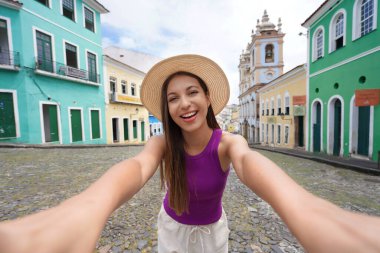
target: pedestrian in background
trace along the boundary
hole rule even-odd
[[[152,114],[163,122],[164,135],[151,137],[141,152],[134,157],[121,162],[110,168],[106,173],[83,192],[50,209],[12,221],[0,222],[0,253],[59,253],[80,253],[93,252],[97,241],[108,218],[114,211],[138,192],[160,167],[162,185],[167,191],[158,216],[158,249],[159,253],[174,252],[228,252],[228,239],[229,231],[222,203],[222,197],[231,164],[240,180],[255,193],[270,204],[286,224],[307,252],[380,252],[380,218],[349,212],[307,192],[271,161],[249,148],[243,137],[225,132],[220,129],[215,117],[228,102],[229,94],[228,80],[220,67],[210,59],[197,55],[180,55],[160,61],[149,71],[144,79],[141,90],[141,98],[143,103]]]

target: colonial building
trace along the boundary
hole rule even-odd
[[[156,62],[160,59],[146,54],[111,46],[104,49],[104,61],[106,104],[106,113],[107,143],[144,143],[148,138],[152,129],[149,122],[149,114],[147,110],[142,104],[140,97],[140,87],[147,70]]]
[[[380,68],[380,32],[377,27],[379,26],[379,7],[378,0],[353,0],[349,1],[327,0],[302,24],[308,31],[308,61],[309,65],[308,96],[308,107],[309,111],[307,149],[313,152],[321,152],[338,156],[348,156],[367,159],[378,160],[378,153],[380,149],[380,132],[375,129],[380,129],[380,108],[379,104],[380,88],[379,72]]]
[[[222,130],[227,131],[233,133],[238,133],[239,131],[239,106],[235,104],[231,104],[233,105],[227,105],[216,117],[218,123]]]
[[[108,13],[107,9],[96,0],[64,0],[60,1],[46,0],[0,0],[0,142],[39,144],[86,144],[105,143],[105,128],[102,59],[101,34],[101,14]]]
[[[283,73],[283,40],[284,34],[281,29],[281,20],[279,19],[277,27],[270,22],[266,11],[264,11],[261,21],[257,20],[256,31],[252,30],[251,39],[246,48],[242,53],[240,57],[239,69],[240,75],[239,91],[240,117],[240,129],[241,133],[247,140],[249,144],[259,142],[260,127],[258,110],[260,105],[258,96],[256,94],[257,90]]]
[[[276,147],[294,148],[299,147],[304,149],[305,137],[305,133],[306,89],[306,65],[299,65],[266,85],[257,91],[259,95],[260,103],[260,112],[261,136],[260,141],[262,145],[266,145]]]

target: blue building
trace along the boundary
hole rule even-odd
[[[85,144],[105,143],[105,104],[103,80],[103,65],[101,39],[101,14],[108,13],[107,9],[96,0],[26,0],[22,1],[6,0],[0,0],[0,142],[42,144],[69,144],[74,143]]]
[[[157,118],[150,114],[149,116],[150,132],[150,136],[160,135],[163,134],[163,127],[162,122],[157,119]]]

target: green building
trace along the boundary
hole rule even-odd
[[[308,125],[307,150],[314,152],[323,152],[332,155],[367,159],[377,161],[380,148],[380,108],[379,104],[380,88],[380,32],[377,28],[379,24],[379,9],[378,0],[327,0],[302,24],[308,31],[308,81],[307,85],[308,101]]]
[[[102,56],[100,15],[109,11],[96,0],[0,0],[0,142],[35,144],[93,144],[106,142],[105,125],[105,104],[103,80],[103,61]]]

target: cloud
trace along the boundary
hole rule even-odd
[[[286,71],[306,61],[306,38],[297,34],[304,30],[300,25],[324,0],[313,1],[295,0],[284,1],[272,0],[263,1],[241,0],[196,0],[188,1],[166,0],[154,0],[138,1],[126,0],[122,1],[116,0],[103,1],[110,13],[102,16],[104,38],[102,43],[112,43],[117,46],[150,54],[163,58],[177,54],[190,53],[202,54],[216,61],[224,70],[230,82],[231,90],[231,96],[230,103],[238,103],[239,75],[238,71],[239,57],[242,51],[250,41],[251,30],[255,28],[257,19],[261,19],[265,8],[268,12],[271,22],[277,24],[278,18],[282,17],[283,31],[286,35],[284,39],[284,59]]]

